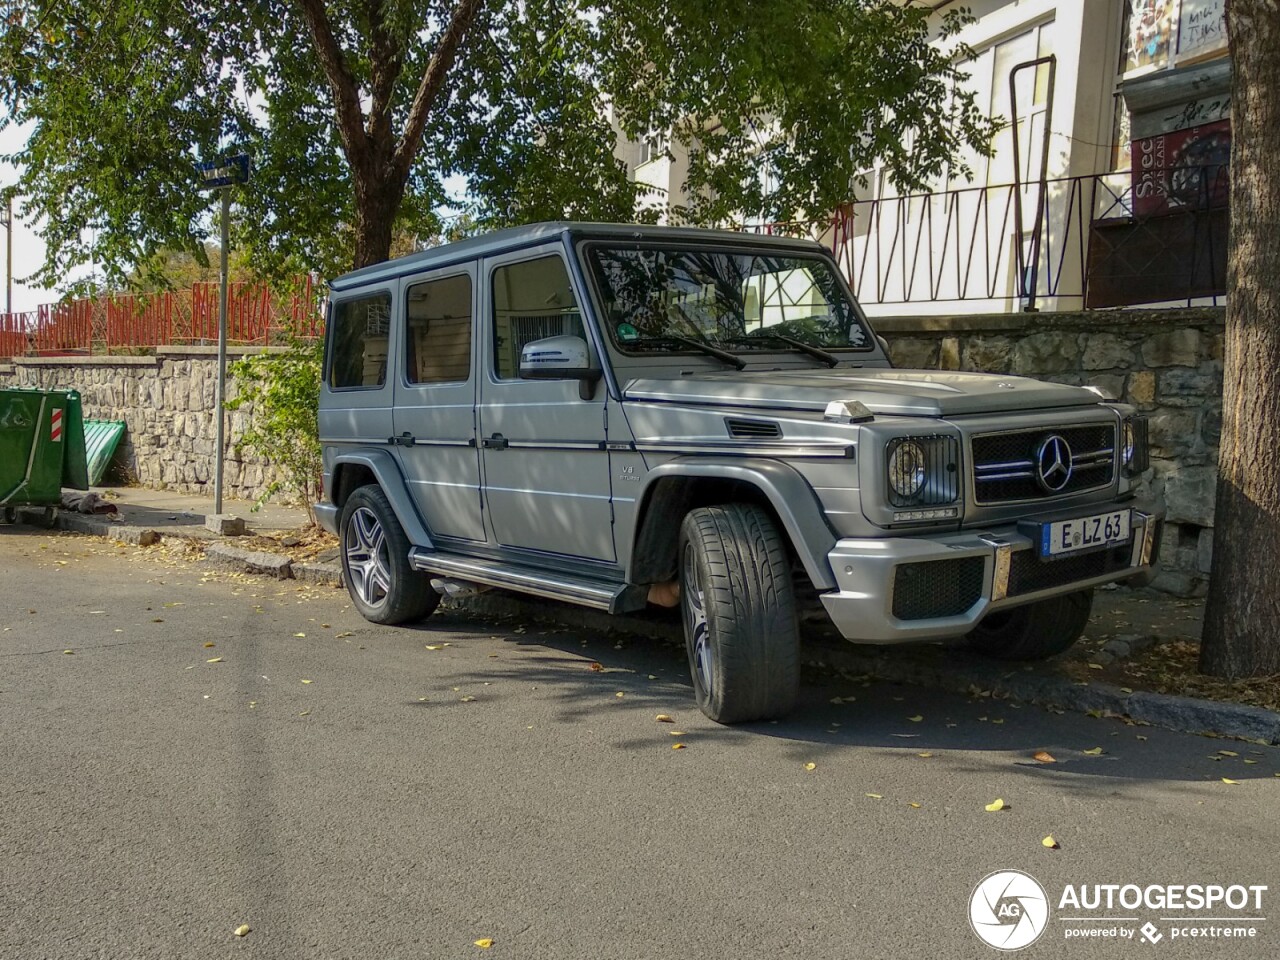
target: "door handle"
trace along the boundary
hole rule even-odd
[[[417,439],[406,431],[399,436],[388,437],[388,444],[393,445],[414,446]]]
[[[504,450],[508,448],[508,441],[503,435],[495,433],[490,437],[482,439],[482,445],[485,449]]]

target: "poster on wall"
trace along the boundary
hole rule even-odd
[[[1181,0],[1179,15],[1177,50],[1177,59],[1179,63],[1203,59],[1225,51],[1227,47],[1227,37],[1225,17],[1226,0]]]
[[[1123,72],[1127,73],[1144,67],[1167,64],[1171,50],[1175,24],[1176,0],[1130,0]]]
[[[1231,128],[1229,119],[1133,141],[1132,186],[1133,212],[1136,217],[1142,218],[1183,211],[1205,210],[1225,206],[1228,201],[1228,167],[1231,144]]]

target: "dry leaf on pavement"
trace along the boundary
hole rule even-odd
[[[1041,763],[1055,763],[1057,759],[1046,751],[1039,751],[1033,755],[1033,759]]]
[[[985,805],[984,809],[988,812],[996,812],[1005,810],[1010,808],[1009,807],[1002,798],[998,798],[991,803]]]
[[[1049,835],[1042,840],[1042,845],[1047,848],[1052,849],[1060,849],[1060,846],[1053,836]]]

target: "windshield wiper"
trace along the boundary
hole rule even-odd
[[[639,340],[630,341],[628,345],[633,345],[639,343],[666,342],[677,343],[690,347],[699,352],[719,360],[739,370],[745,369],[746,363],[741,357],[727,351],[721,350],[707,343],[693,338],[671,334],[664,334],[659,336],[644,337]]]
[[[827,364],[831,368],[835,367],[841,362],[839,358],[825,350],[799,340],[782,335],[769,333],[760,333],[730,338],[726,338],[726,342],[772,341],[785,344]]]

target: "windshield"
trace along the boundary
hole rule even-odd
[[[662,351],[689,352],[701,344],[737,354],[761,350],[788,352],[804,345],[817,348],[870,350],[871,340],[828,260],[773,252],[730,251],[702,247],[622,248],[592,245],[585,255],[601,295],[602,322],[616,346],[626,352]]]

